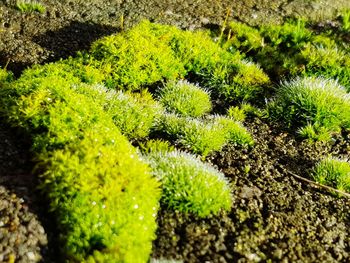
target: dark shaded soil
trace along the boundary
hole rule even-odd
[[[234,199],[231,213],[203,220],[164,210],[160,212],[158,238],[154,243],[153,257],[182,259],[187,262],[248,262],[263,261],[292,262],[350,262],[349,217],[349,200],[340,198],[295,179],[288,171],[307,177],[309,170],[316,161],[330,153],[349,158],[349,141],[339,140],[333,146],[321,145],[312,146],[295,140],[292,136],[257,120],[248,125],[255,135],[256,147],[250,151],[228,147],[223,152],[211,157],[209,161],[216,165],[231,179]],[[43,13],[22,13],[15,9],[15,0],[0,1],[0,66],[5,66],[19,75],[22,70],[34,64],[53,61],[73,55],[79,50],[88,49],[93,40],[129,27],[144,18],[158,22],[176,25],[183,28],[218,27],[223,24],[227,13],[230,19],[234,18],[253,25],[271,22],[278,23],[288,17],[303,16],[316,20],[325,20],[334,16],[343,7],[350,7],[349,0],[320,1],[292,0],[206,0],[185,1],[181,0],[106,0],[41,0],[47,11]],[[54,253],[58,250],[55,240],[55,227],[46,212],[46,204],[40,200],[40,195],[35,189],[37,183],[32,171],[33,165],[28,143],[0,120],[0,222],[0,262],[11,262],[12,258],[19,262],[58,262]],[[9,240],[10,235],[17,238]]]
[[[41,200],[41,195],[36,189],[37,181],[36,177],[32,174],[33,166],[29,149],[30,145],[27,139],[18,134],[12,129],[6,126],[2,120],[0,120],[0,262],[19,262],[23,263],[44,261],[45,262],[52,262],[55,255],[55,234],[53,230],[49,234],[44,231],[48,228],[54,229],[53,222],[47,212],[47,204]]]

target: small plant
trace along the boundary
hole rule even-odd
[[[162,153],[153,152],[147,157],[152,168],[154,176],[161,182],[163,191],[161,201],[166,207],[186,213],[193,213],[201,217],[205,217],[217,214],[222,210],[228,211],[231,206],[232,200],[228,183],[223,174],[218,171],[211,166],[202,162],[191,155],[183,152],[174,151],[169,153],[161,152]]]
[[[13,76],[12,73],[4,69],[0,68],[0,87],[5,83],[9,82],[13,80]]]
[[[17,9],[22,12],[25,13],[35,12],[44,13],[46,10],[45,6],[44,6],[40,3],[35,1],[27,0],[20,0],[22,1],[17,1],[16,6]]]
[[[350,192],[350,164],[348,161],[335,158],[328,158],[319,162],[315,167],[312,174],[315,181],[321,184],[327,185],[342,191]]]
[[[164,107],[168,112],[178,114],[187,117],[200,117],[209,112],[210,112],[212,107],[209,93],[205,90],[186,81],[181,81],[176,82],[172,81],[167,83],[165,87],[160,90],[159,101]]]
[[[170,138],[186,148],[197,154],[199,154],[204,158],[211,152],[220,150],[225,144],[230,143],[247,146],[253,145],[253,140],[250,135],[243,126],[232,119],[219,116],[214,116],[203,119],[184,118],[173,114],[165,114],[158,128],[159,131],[167,132],[169,138]]]
[[[258,50],[264,46],[264,39],[261,35],[258,29],[249,26],[243,23],[237,22],[230,22],[229,28],[228,41],[223,46],[232,51],[239,50],[245,53],[248,53],[253,50]]]
[[[346,32],[348,32],[350,29],[350,10],[348,10],[344,12],[343,13],[341,17],[342,17],[342,29]]]
[[[270,118],[277,121],[282,121],[287,127],[297,127],[302,128],[300,133],[305,136],[311,136],[311,138],[316,138],[322,134],[321,138],[328,138],[324,134],[325,131],[334,132],[338,132],[343,128],[350,128],[350,97],[346,90],[335,81],[322,78],[312,77],[305,77],[303,78],[297,78],[289,82],[284,82],[277,92],[275,99],[268,104],[267,108]],[[314,132],[319,135],[313,135]]]
[[[160,153],[164,153],[171,152],[175,150],[175,147],[171,145],[168,141],[158,139],[156,140],[149,140],[145,143],[141,143],[140,146],[142,153],[146,154],[150,154],[155,152]]]
[[[227,114],[229,117],[236,121],[243,122],[245,120],[246,116],[245,111],[241,108],[237,106],[233,106],[228,109]]]
[[[160,117],[162,113],[162,107],[152,98],[151,94],[144,90],[139,93],[124,93],[120,91],[109,97],[105,105],[105,109],[109,115],[111,115],[116,126],[120,129],[122,133],[130,139],[138,139],[143,138],[149,135],[150,131],[154,124]]]

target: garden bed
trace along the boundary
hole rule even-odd
[[[3,115],[1,120],[0,179],[2,200],[0,214],[2,221],[8,220],[0,228],[0,253],[5,262],[60,262],[64,258],[72,261],[89,260],[132,262],[133,252],[139,246],[143,252],[135,262],[141,262],[147,253],[153,227],[151,213],[158,193],[144,194],[155,186],[145,165],[149,162],[157,178],[162,168],[155,160],[161,156],[175,162],[178,155],[155,154],[136,162],[129,172],[136,168],[145,172],[141,177],[149,186],[148,190],[140,190],[140,199],[151,196],[144,205],[133,204],[145,214],[130,212],[130,229],[140,233],[141,224],[131,222],[133,217],[144,218],[150,234],[139,240],[118,241],[109,229],[101,227],[101,237],[97,235],[98,231],[79,230],[79,216],[91,216],[104,210],[104,204],[111,205],[117,196],[101,196],[92,184],[89,196],[81,186],[66,189],[83,194],[77,198],[69,193],[60,194],[60,187],[49,182],[55,177],[50,174],[69,173],[56,162],[75,154],[93,166],[78,168],[89,174],[94,166],[104,168],[108,177],[116,168],[108,168],[108,161],[98,161],[84,152],[92,145],[93,136],[104,142],[100,151],[110,154],[117,149],[134,159],[134,148],[153,150],[144,144],[150,139],[165,138],[181,151],[195,153],[201,160],[217,169],[211,173],[223,173],[231,191],[231,206],[219,210],[195,204],[184,206],[172,197],[162,198],[157,220],[158,227],[151,254],[153,261],[171,259],[187,262],[257,262],[261,261],[334,262],[347,262],[350,257],[349,226],[350,222],[349,199],[312,182],[313,169],[318,162],[331,156],[347,161],[350,157],[350,134],[345,123],[335,121],[323,134],[318,122],[305,132],[307,140],[303,140],[292,127],[306,128],[292,119],[285,119],[271,103],[270,118],[260,112],[265,106],[264,96],[270,101],[280,80],[303,74],[307,76],[323,70],[324,77],[335,78],[348,88],[347,71],[342,68],[317,68],[317,63],[299,64],[298,53],[291,49],[292,64],[280,57],[282,66],[277,70],[263,61],[266,49],[253,41],[262,37],[256,32],[241,35],[233,29],[239,28],[238,24],[230,29],[227,23],[227,30],[222,32],[225,39],[238,34],[226,44],[241,51],[242,57],[227,55],[203,38],[208,51],[224,60],[229,56],[239,68],[234,81],[242,89],[220,85],[220,75],[214,80],[206,76],[212,75],[211,67],[222,60],[209,62],[202,60],[185,63],[177,57],[167,65],[167,44],[150,45],[149,56],[157,62],[152,71],[130,77],[131,69],[124,70],[124,64],[110,64],[118,73],[111,72],[103,65],[110,63],[108,50],[103,48],[110,42],[97,41],[87,61],[84,56],[31,70],[16,81],[8,79],[19,91],[10,90],[9,102],[3,99]],[[332,38],[348,53],[348,46],[339,44],[350,36],[341,29],[341,19],[335,19],[338,10],[348,7],[346,1],[334,1],[326,7],[316,2],[274,1],[276,7],[265,1],[259,1],[231,6],[230,1],[176,4],[172,1],[149,4],[133,1],[90,2],[42,1],[45,11],[20,12],[15,2],[1,2],[0,58],[1,66],[13,71],[18,78],[26,67],[75,56],[77,51],[89,50],[92,42],[115,32],[124,32],[144,18],[189,29],[210,28],[218,38],[222,25],[234,18],[252,25],[271,22],[281,23],[285,18],[308,14],[314,34],[332,29],[327,37]],[[171,105],[176,96],[167,101],[164,88],[161,96],[157,91],[164,79],[186,78],[209,88],[213,101],[212,107],[203,101],[203,112]],[[118,107],[111,107],[102,114],[100,107],[106,98],[100,97],[105,91],[94,88],[85,92],[85,84],[95,84],[101,82],[110,87],[120,86],[125,90],[136,92],[144,86],[158,99],[155,103],[147,92],[134,97],[129,94],[109,94]],[[75,114],[73,104],[83,108],[70,97],[79,96],[87,106],[78,113],[83,122],[72,125],[71,135],[45,123],[46,114],[63,125],[63,115]],[[67,107],[67,112],[52,107],[47,111],[29,113],[31,100],[42,103],[39,91],[46,96],[46,85],[56,77],[62,84],[49,88],[54,100]],[[195,135],[210,133],[212,128],[227,139],[216,142],[218,146],[193,142],[191,135],[194,129],[203,125],[209,129]],[[54,200],[75,202],[73,208],[94,200],[95,194],[104,202],[102,208],[82,209],[76,213],[63,203]],[[290,40],[287,26],[276,33],[286,36],[281,45],[271,41],[270,59]],[[159,101],[169,112],[159,119],[159,126],[150,128],[160,113],[156,109]],[[138,114],[143,124],[122,121],[123,114]],[[244,56],[248,59],[256,58],[272,81],[254,64],[246,63]],[[230,106],[237,106],[232,108],[229,119],[214,116],[200,117],[209,113],[224,115]],[[85,244],[79,243],[77,230],[92,236]],[[138,46],[123,58],[131,64],[140,57],[129,58],[138,52]],[[295,44],[311,41],[302,24],[301,37]],[[171,32],[165,38],[174,33],[181,43],[183,36],[174,29],[160,29]],[[132,103],[133,109],[120,114],[117,109]],[[243,100],[255,105],[243,112]],[[231,118],[236,120],[241,117],[243,125],[231,124]],[[130,252],[117,251],[114,244],[119,244]],[[141,189],[137,179],[135,185],[120,188]],[[95,116],[94,122],[84,119],[84,114]],[[104,137],[103,126],[114,131]],[[110,192],[109,185],[102,180],[103,189]],[[153,42],[152,29],[148,35],[144,37]],[[320,43],[333,47],[323,37]],[[118,209],[129,209],[121,201]],[[130,150],[124,135],[133,143]],[[114,140],[121,144],[117,147],[109,144]],[[63,220],[67,216],[74,219],[71,223]],[[95,96],[98,102],[92,102],[88,96]],[[110,43],[118,40],[124,46],[123,40],[111,38]],[[38,93],[30,93],[39,84]],[[96,183],[91,172],[90,184]],[[188,59],[186,52],[178,57]],[[118,164],[120,156],[112,156]],[[94,225],[93,217],[86,225]],[[348,63],[339,59],[335,64]],[[75,138],[76,142],[70,143],[68,138]],[[128,157],[121,162],[130,164]],[[74,85],[73,91],[69,91],[69,85]],[[290,121],[291,127],[282,124]],[[331,139],[322,142],[329,134]],[[306,70],[300,70],[300,65],[305,66]],[[165,64],[159,68],[159,60]],[[204,93],[193,96],[208,96]],[[125,36],[129,40],[136,36]],[[125,193],[122,198],[130,199]],[[10,233],[13,238],[5,239]],[[248,115],[245,119],[239,113]],[[54,213],[48,213],[49,206]],[[64,249],[57,249],[63,243]]]

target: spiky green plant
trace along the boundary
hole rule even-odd
[[[225,144],[230,143],[247,146],[253,145],[253,140],[251,136],[243,126],[232,119],[221,116],[210,116],[205,119],[184,118],[173,114],[165,114],[158,126],[158,130],[167,133],[170,138],[179,144],[193,152],[199,154],[204,158],[211,152],[220,150]]]
[[[160,90],[159,95],[159,101],[168,112],[177,114],[188,117],[200,117],[209,112],[212,108],[212,106],[209,92],[197,86],[186,81],[181,80],[179,81],[173,81],[169,82]]]
[[[336,158],[326,158],[318,163],[314,168],[312,175],[315,181],[321,184],[327,185],[342,191],[350,192],[350,164],[347,160],[343,160]]]
[[[309,127],[302,130],[303,135],[310,135],[310,127],[312,126],[314,132],[321,131],[338,132],[343,128],[350,128],[350,96],[343,87],[333,80],[317,77],[305,77],[301,78],[297,78],[291,81],[284,82],[278,90],[275,99],[268,103],[267,110],[270,118],[277,121],[282,121],[288,128],[298,128]]]
[[[154,176],[161,182],[163,191],[161,201],[166,207],[186,213],[192,213],[202,217],[218,214],[222,210],[229,210],[232,202],[229,185],[223,174],[218,171],[211,166],[202,162],[193,156],[187,153],[176,151],[171,152],[152,152],[147,157],[152,168]]]
[[[27,0],[16,1],[16,8],[20,11],[24,13],[32,12],[36,12],[43,13],[46,11],[46,7],[39,2],[35,1]]]

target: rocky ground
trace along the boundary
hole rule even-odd
[[[314,163],[329,152],[349,158],[349,140],[336,140],[333,145],[311,145],[296,140],[293,136],[261,120],[251,120],[246,124],[255,135],[256,147],[250,151],[228,147],[222,152],[212,156],[208,159],[228,176],[232,183],[234,201],[231,213],[203,220],[163,210],[159,214],[158,238],[154,243],[153,257],[178,259],[188,262],[254,262],[261,261],[296,262],[349,262],[350,244],[349,233],[350,215],[348,209],[350,202],[295,178],[287,171],[307,177],[310,169]],[[327,1],[323,0],[256,0],[240,1],[222,0],[192,1],[174,0],[150,1],[118,0],[41,0],[46,9],[44,13],[22,13],[15,8],[16,0],[5,0],[0,2],[0,66],[8,68],[18,74],[29,65],[53,61],[72,55],[79,50],[88,49],[92,41],[109,34],[129,27],[144,18],[185,28],[193,29],[201,27],[220,27],[227,16],[252,24],[280,22],[287,17],[306,16],[311,19],[324,21],[334,16],[341,9],[350,5],[348,0]],[[22,137],[0,120],[0,262],[57,262],[54,227],[36,188],[36,179],[32,172],[33,166],[28,140]]]

